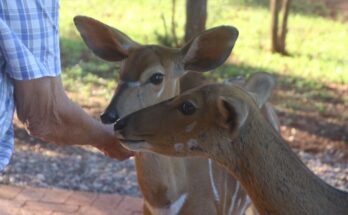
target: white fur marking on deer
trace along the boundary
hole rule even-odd
[[[189,139],[187,143],[187,147],[190,149],[193,149],[197,147],[198,145],[198,144],[197,140],[193,139]]]
[[[130,88],[136,88],[142,85],[141,84],[141,83],[137,81],[122,81],[121,79],[120,83],[124,83],[128,85],[127,86]]]
[[[192,123],[187,126],[186,125],[185,132],[187,132],[188,133],[192,131],[194,128],[196,124],[196,122],[194,122]]]
[[[170,205],[170,209],[168,214],[172,215],[176,215],[179,214],[179,213],[183,206],[187,198],[187,194],[186,193],[182,195],[174,202],[174,203]]]
[[[215,199],[216,202],[220,202],[220,196],[217,188],[216,185],[213,174],[212,165],[212,160],[210,159],[208,159],[209,169],[210,182],[213,192]]]
[[[251,199],[250,198],[246,198],[243,206],[241,209],[241,211],[246,211],[247,210],[247,206],[248,208],[251,203]],[[246,213],[247,215],[247,212]]]
[[[232,198],[232,203],[229,209],[230,213],[230,215],[235,206],[236,198],[237,200],[237,195],[239,190],[240,184],[241,183],[237,182],[236,190],[235,191]]]
[[[184,144],[180,143],[176,143],[174,146],[175,150],[179,152],[183,150],[184,148]]]
[[[149,144],[145,142],[134,142],[136,143],[131,143],[133,144],[129,147],[133,148],[130,150],[141,152],[139,151],[144,151],[151,152],[152,146]]]
[[[170,205],[165,208],[160,208],[154,207],[147,204],[149,204],[148,202],[144,202],[146,203],[144,204],[149,206],[146,207],[150,208],[151,212],[151,214],[162,215],[179,215],[181,209],[185,203],[187,198],[187,193],[183,194],[174,202]]]
[[[176,215],[180,214],[180,211],[185,203],[185,202],[187,198],[187,193],[183,194],[174,202],[167,208],[153,208],[152,213],[152,214],[165,215]]]
[[[158,98],[161,97],[164,91],[165,86],[163,85],[161,88],[161,90],[157,93],[156,97],[157,96]]]

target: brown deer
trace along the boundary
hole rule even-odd
[[[237,86],[216,84],[203,86],[161,103],[141,110],[123,118],[115,125],[115,129],[121,135],[122,141],[128,149],[139,151],[151,151],[170,156],[201,156],[213,159],[226,169],[239,181],[250,196],[260,214],[291,215],[348,215],[348,193],[336,189],[325,183],[308,169],[275,130],[260,113],[259,107],[264,100],[257,92],[255,95],[256,99],[243,89]],[[195,122],[195,127],[189,132],[185,132],[185,128]]]
[[[206,82],[201,73],[215,68],[223,63],[230,54],[238,35],[238,31],[234,27],[223,26],[208,30],[202,33],[181,49],[175,49],[154,45],[142,45],[132,40],[122,32],[89,17],[78,16],[74,20],[76,25],[88,47],[98,56],[105,60],[112,61],[122,61],[120,72],[120,81],[112,100],[101,118],[104,123],[113,123],[119,118],[140,109],[173,97],[188,89],[192,88]],[[145,201],[144,214],[242,214],[247,210],[252,211],[251,202],[236,180],[214,162],[210,160],[201,158],[176,158],[143,152],[138,152],[135,157],[138,180]],[[270,106],[262,107],[271,121],[275,122],[274,126],[278,126],[275,115]],[[244,85],[250,91],[255,90],[253,80]],[[186,128],[188,132],[196,126],[192,124]],[[188,70],[201,71],[194,72]]]

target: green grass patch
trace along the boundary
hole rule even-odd
[[[287,41],[287,46],[290,56],[284,56],[270,53],[270,14],[268,8],[268,1],[244,0],[218,0],[209,2],[207,28],[219,25],[234,25],[239,29],[240,35],[230,59],[226,65],[220,68],[212,74],[221,79],[229,76],[251,74],[258,71],[263,71],[275,74],[281,84],[287,84],[303,91],[323,88],[323,83],[332,82],[340,84],[348,84],[348,24],[322,17],[328,15],[328,10],[320,0],[315,3],[310,1],[294,0],[289,19],[289,31]],[[157,42],[158,35],[164,35],[164,20],[161,18],[162,14],[168,27],[170,23],[171,7],[170,1],[144,0],[122,1],[106,0],[102,1],[96,0],[62,0],[60,20],[63,70],[64,83],[72,90],[81,90],[83,85],[89,86],[89,90],[96,86],[102,86],[109,90],[114,88],[118,65],[114,63],[107,63],[94,57],[82,42],[73,24],[73,16],[78,15],[89,15],[119,29],[135,40],[145,44]],[[185,0],[178,0],[176,9],[177,35],[182,38],[185,19]]]

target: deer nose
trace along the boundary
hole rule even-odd
[[[100,115],[100,120],[101,118],[102,123],[107,124],[111,124],[116,122],[119,118],[119,116],[116,111],[107,111],[105,112]]]
[[[117,121],[114,125],[114,131],[118,131],[124,129],[126,125],[126,121],[123,119],[121,119]]]

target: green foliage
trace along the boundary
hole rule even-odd
[[[155,33],[156,41],[157,41],[159,45],[161,45],[169,47],[174,47],[176,46],[175,42],[175,38],[171,35],[166,34],[164,35],[156,31],[153,33]]]

